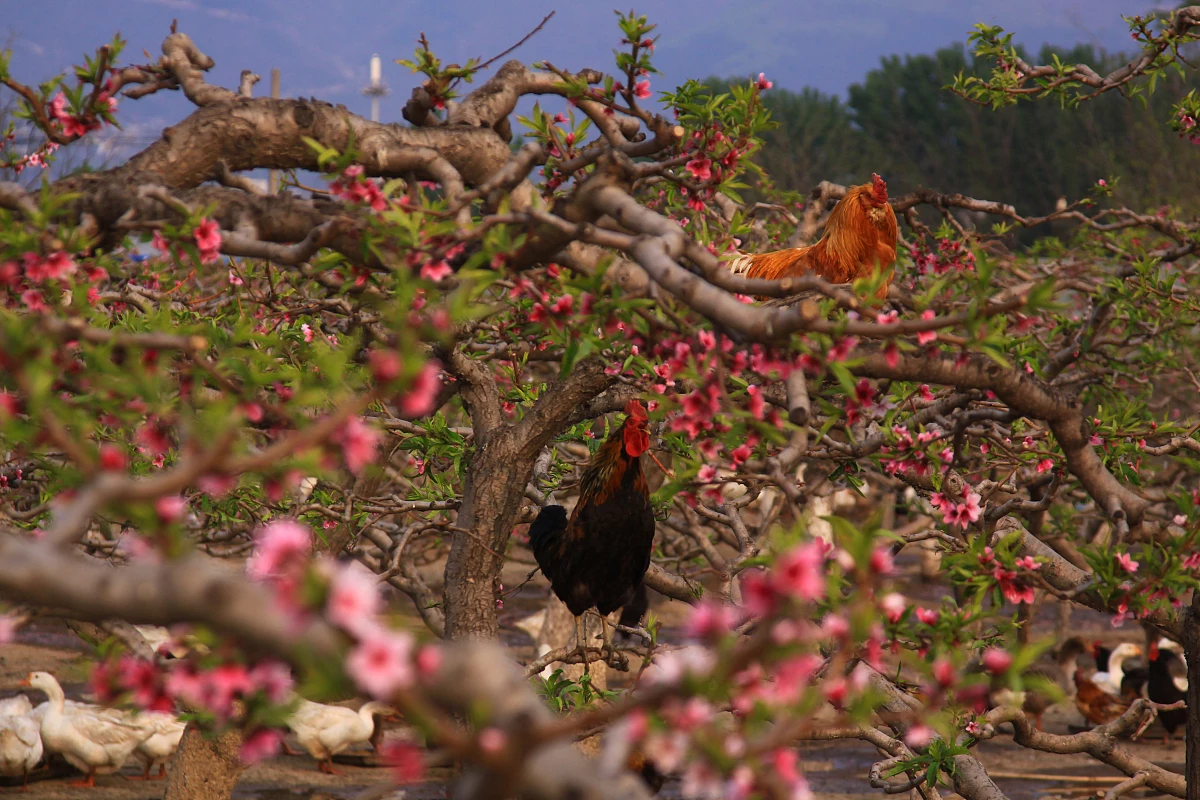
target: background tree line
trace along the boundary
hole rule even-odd
[[[1200,167],[1200,147],[1182,139],[1165,125],[1173,104],[1197,85],[1195,75],[1163,77],[1153,95],[1130,98],[1114,91],[1082,104],[1076,113],[1064,113],[1056,104],[1024,102],[996,111],[975,104],[944,89],[961,70],[986,76],[990,66],[955,44],[929,54],[888,57],[860,83],[850,86],[848,101],[808,87],[799,92],[777,89],[764,94],[764,102],[780,126],[764,134],[765,144],[756,159],[779,188],[807,191],[823,179],[848,184],[862,182],[874,171],[884,176],[893,195],[921,188],[956,191],[1012,203],[1021,213],[1046,213],[1063,194],[1072,200],[1086,195],[1097,179],[1120,177],[1120,199],[1131,208],[1146,210],[1164,204],[1178,205],[1186,215],[1200,207],[1200,185],[1192,178]],[[1103,75],[1129,59],[1120,54],[1099,53],[1089,44],[1067,49],[1043,47],[1035,63],[1050,63],[1054,53],[1065,63],[1088,63]],[[728,86],[729,81],[712,78],[706,82],[717,87]]]

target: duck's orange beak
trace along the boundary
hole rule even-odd
[[[30,681],[28,677],[27,677],[19,682],[19,685],[23,687],[31,687]]]

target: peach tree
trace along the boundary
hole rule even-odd
[[[398,124],[378,124],[318,100],[256,98],[248,71],[235,91],[204,80],[214,62],[184,33],[172,30],[157,62],[121,65],[119,36],[69,76],[30,87],[5,53],[0,78],[21,108],[0,155],[13,180],[0,185],[0,594],[10,602],[0,637],[50,607],[101,643],[93,689],[104,700],[185,712],[195,723],[167,789],[174,797],[188,769],[213,769],[188,742],[225,732],[247,762],[276,751],[293,697],[371,696],[398,705],[412,734],[387,746],[400,781],[421,780],[426,743],[455,754],[463,796],[644,795],[623,766],[631,749],[682,780],[686,796],[809,796],[796,748],[813,739],[860,738],[888,755],[867,776],[881,790],[1002,798],[973,751],[1007,721],[1024,747],[1090,754],[1162,793],[1185,796],[1185,779],[1116,743],[1157,711],[1140,699],[1114,722],[1072,737],[1037,731],[1021,709],[995,702],[996,689],[1057,691],[1024,674],[1046,644],[1030,629],[1033,603],[1082,605],[1182,641],[1191,664],[1200,664],[1195,610],[1183,602],[1197,583],[1196,273],[1197,224],[1174,209],[1124,208],[1117,176],[1097,176],[1093,192],[1041,215],[939,186],[890,199],[904,223],[896,281],[881,302],[873,285],[834,285],[815,277],[753,281],[726,271],[727,256],[810,243],[845,187],[824,182],[808,196],[778,188],[753,160],[769,125],[764,74],[717,93],[694,80],[664,92],[654,67],[655,26],[634,13],[623,15],[614,72],[511,61],[444,65],[425,39],[407,64],[420,78]],[[524,666],[495,646],[506,596],[503,569],[533,565],[523,530],[549,498],[571,498],[583,466],[632,397],[647,402],[663,467],[652,474],[659,539],[645,585],[692,608],[680,637],[653,621],[626,627],[624,688],[549,707],[531,690],[530,675],[580,659],[562,638]],[[1141,53],[1119,72],[1101,77],[1085,65],[1027,65],[1002,30],[980,26],[972,42],[998,65],[990,79],[964,79],[949,89],[990,106],[1057,96],[1071,106],[1104,91],[1149,92],[1162,69],[1182,68],[1200,6],[1130,22]],[[181,90],[195,109],[153,144],[114,169],[50,177],[57,151],[120,119],[118,104]],[[915,603],[894,564],[918,549],[940,559],[941,604]],[[163,624],[207,648],[165,664],[127,623]],[[1010,251],[1013,228],[1073,221],[1071,236]],[[589,763],[568,742],[603,727],[608,755]],[[1200,110],[1189,96],[1167,123],[1189,136]],[[245,172],[282,170],[283,191],[268,195]],[[37,132],[43,144],[22,150],[16,131]],[[246,561],[244,573],[214,567],[213,558]]]

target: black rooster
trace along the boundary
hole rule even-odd
[[[649,488],[641,464],[641,455],[649,449],[648,417],[645,409],[637,399],[628,402],[625,422],[610,435],[589,462],[581,477],[579,499],[569,519],[563,506],[551,505],[543,508],[529,529],[530,544],[536,559],[556,594],[576,618],[577,651],[585,655],[582,615],[594,606],[602,618],[603,651],[611,655],[612,643],[606,616],[632,601],[649,566],[655,531]]]
[[[1178,655],[1170,649],[1161,648],[1157,642],[1151,645],[1149,656],[1149,676],[1147,686],[1147,694],[1151,702],[1163,705],[1171,705],[1181,701],[1186,701],[1187,695],[1186,691],[1180,684],[1186,685],[1186,668]],[[1165,730],[1164,745],[1169,745],[1172,741],[1175,731],[1187,722],[1187,709],[1158,710],[1158,717]]]

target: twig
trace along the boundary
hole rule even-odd
[[[515,44],[492,58],[478,65],[477,69],[481,70],[486,68],[496,61],[513,52],[520,47],[541,30],[550,19],[557,13],[553,10],[545,16],[539,24]]]

